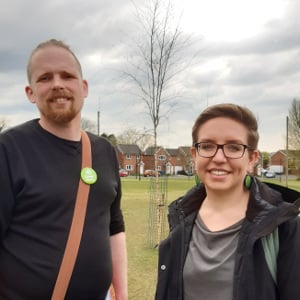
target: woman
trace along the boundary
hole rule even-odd
[[[255,177],[248,175],[253,172],[258,156],[257,146],[259,137],[257,129],[257,122],[252,112],[246,108],[231,104],[221,104],[209,107],[200,114],[195,123],[192,131],[193,145],[191,151],[197,173],[202,183],[191,189],[185,196],[178,199],[169,206],[170,235],[159,247],[159,266],[156,300],[202,300],[270,300],[275,299],[300,300],[299,280],[300,276],[300,224],[297,207],[293,202],[300,198],[300,193],[275,185],[269,186],[260,182]],[[275,269],[274,280],[266,259],[267,255],[262,243],[276,232],[279,240],[279,251],[271,263]]]

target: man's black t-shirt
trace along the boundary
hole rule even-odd
[[[0,134],[0,279],[0,299],[24,300],[45,299],[50,299],[63,255],[70,227],[81,170],[81,142],[77,142],[61,139],[42,129],[36,119],[23,124]],[[124,223],[120,206],[121,190],[118,172],[118,164],[115,151],[109,142],[89,133],[92,149],[92,165],[98,176],[97,182],[90,187],[87,213],[77,260],[65,299],[104,299],[110,284],[112,275],[110,244],[110,235],[124,231]]]

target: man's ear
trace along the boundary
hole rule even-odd
[[[25,92],[29,101],[32,103],[35,103],[35,99],[33,91],[31,87],[30,86],[26,86],[25,88]]]
[[[84,97],[85,99],[88,95],[88,84],[87,80],[83,80],[83,87],[84,93]]]

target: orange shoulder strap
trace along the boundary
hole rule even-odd
[[[81,239],[84,223],[85,218],[88,199],[90,185],[83,182],[80,177],[79,183],[73,217],[68,238],[64,254],[58,275],[51,299],[54,300],[63,300],[65,296],[69,283],[74,267],[76,260]],[[82,131],[82,168],[88,167],[92,166],[91,150],[91,146],[89,138],[86,132]]]

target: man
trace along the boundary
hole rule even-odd
[[[83,103],[88,94],[88,83],[83,79],[80,63],[69,47],[62,42],[53,39],[42,43],[33,50],[28,63],[27,72],[29,84],[25,89],[28,99],[37,106],[41,117],[8,130],[0,135],[0,239],[0,299],[16,300],[50,299],[52,294],[64,252],[72,218],[81,169],[81,132],[80,125]],[[126,248],[123,217],[120,207],[121,189],[116,156],[113,147],[105,140],[89,133],[91,143],[93,168],[97,174],[97,181],[90,188],[87,210],[82,237],[77,258],[65,299],[104,299],[112,282],[117,300],[127,299],[127,267]]]

